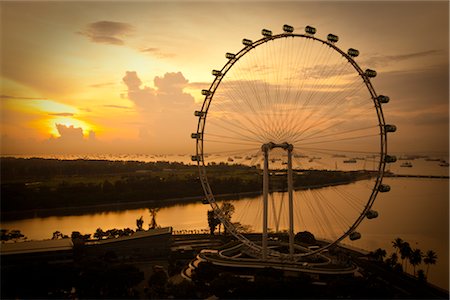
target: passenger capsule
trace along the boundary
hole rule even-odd
[[[375,70],[367,69],[366,68],[365,74],[367,77],[372,78],[376,77],[377,73]]]
[[[283,26],[283,31],[287,33],[292,33],[294,30],[295,29],[291,26],[286,24]]]
[[[359,51],[355,49],[351,48],[347,50],[349,51],[347,52],[349,56],[354,57],[360,56],[359,55]]]
[[[243,39],[242,42],[245,46],[252,46],[253,43],[252,40],[247,39]]]
[[[310,26],[306,26],[305,28],[305,32],[308,34],[314,35],[316,32],[316,28]]]
[[[203,89],[201,93],[203,94],[201,95],[207,96],[211,94],[210,90]]]
[[[202,204],[209,204],[209,201],[205,198],[202,199]]]
[[[213,70],[212,73],[212,75],[217,76],[221,76],[222,74],[222,72],[218,70]]]
[[[272,31],[271,31],[267,29],[263,29],[261,32],[262,35],[266,37],[271,37],[272,35]]]
[[[349,236],[350,240],[355,241],[353,240],[357,240],[361,238],[361,234],[358,232],[352,232]]]
[[[235,54],[231,53],[226,53],[226,55],[225,55],[227,59],[234,59],[235,58]]]
[[[199,155],[193,155],[192,157],[191,155],[191,160],[194,161],[200,162],[201,160],[201,156]]]
[[[378,212],[374,210],[370,210],[366,212],[366,217],[369,219],[373,219],[378,217]]]
[[[396,156],[394,156],[386,155],[385,158],[385,162],[388,163],[393,163],[397,161],[397,160]]]
[[[195,111],[194,114],[196,117],[202,117],[206,114],[204,112],[200,111]]]
[[[382,184],[378,187],[378,191],[384,193],[384,192],[388,192],[392,189],[391,188],[389,185],[385,184]]]
[[[395,132],[397,129],[398,128],[394,125],[387,124],[383,127],[385,127],[385,131],[388,132]]]
[[[192,133],[191,136],[192,139],[200,139],[201,137],[201,133]]]
[[[339,39],[339,37],[333,34],[328,34],[327,39],[329,42],[334,43],[338,41]]]
[[[389,102],[390,98],[387,96],[381,95],[380,94],[377,98],[379,102],[380,103],[384,103],[384,104]]]

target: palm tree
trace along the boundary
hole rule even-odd
[[[410,263],[413,267],[413,272],[414,276],[416,275],[415,271],[415,267],[421,263],[422,261],[423,254],[421,250],[419,249],[414,249],[411,253],[411,254],[408,258]]]
[[[393,248],[397,249],[396,250],[397,255],[399,253],[397,252],[401,249],[402,245],[404,242],[401,238],[397,238],[393,241],[392,242]]]
[[[426,277],[428,277],[429,266],[432,265],[436,264],[437,260],[437,254],[432,250],[428,250],[425,255],[423,261],[427,266],[426,273]]]
[[[379,248],[375,250],[374,254],[374,258],[377,260],[382,262],[387,253],[386,252],[384,249]]]
[[[396,265],[398,261],[398,257],[397,253],[392,253],[390,257],[387,260],[386,258],[386,263],[392,268],[394,268]]]
[[[402,267],[403,267],[405,259],[410,257],[412,252],[412,250],[409,243],[407,242],[403,242],[401,245],[401,247],[399,249],[402,261]],[[404,267],[405,272],[406,272],[407,262]]]

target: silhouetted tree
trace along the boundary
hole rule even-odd
[[[208,225],[210,230],[210,234],[213,235],[214,235],[214,232],[219,224],[220,224],[220,221],[216,216],[213,210],[208,210],[207,213]]]
[[[143,216],[140,217],[140,218],[136,220],[137,231],[142,231],[143,229],[144,220],[143,222]]]
[[[404,242],[401,238],[396,238],[392,243],[394,249],[396,249],[396,250],[397,255],[402,246]]]
[[[156,218],[157,212],[161,209],[159,208],[150,208],[149,210],[151,217],[151,221],[149,225],[149,229],[153,229],[157,228]]]
[[[411,254],[408,258],[410,263],[413,267],[413,272],[414,276],[416,275],[415,268],[418,265],[422,262],[422,258],[423,254],[421,250],[419,249],[416,249],[412,250]]]
[[[231,219],[235,209],[234,205],[229,202],[223,202],[220,208],[225,220],[226,220],[231,223]],[[224,234],[226,235],[227,233],[227,229],[225,225],[224,226]]]
[[[403,242],[401,245],[400,249],[399,249],[402,261],[402,267],[404,263],[406,260],[406,263],[404,267],[404,268],[406,272],[407,260],[409,258],[412,252],[412,250],[409,243],[407,242]]]
[[[377,248],[373,254],[375,259],[379,261],[383,261],[383,260],[387,253],[386,252],[384,249],[378,248],[378,250]]]
[[[432,250],[428,250],[425,255],[423,261],[427,266],[426,275],[426,277],[428,277],[428,273],[430,265],[432,265],[436,264],[437,260],[437,254]]]

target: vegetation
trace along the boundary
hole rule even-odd
[[[387,254],[385,250],[379,248],[373,252],[369,252],[369,257],[377,261],[384,263],[384,265],[393,270],[399,272],[407,271],[408,262],[413,268],[413,276],[417,277],[421,281],[427,281],[428,273],[430,265],[436,264],[437,260],[437,254],[432,250],[428,250],[425,255],[419,248],[412,249],[408,242],[404,241],[400,238],[396,238],[392,243],[392,245],[396,252],[392,253],[388,258],[384,260]],[[416,273],[416,267],[421,265],[423,263],[428,266],[425,273],[421,268]],[[398,262],[399,254],[402,261],[400,265]]]
[[[203,192],[198,176],[198,170],[196,166],[173,162],[154,162],[83,160],[73,160],[1,158],[1,174],[2,178],[1,187],[1,212],[3,218],[14,217],[13,212],[41,209],[58,209],[90,207],[102,205],[110,210],[112,205],[145,202],[154,207],[162,206],[173,203],[174,199],[179,199],[178,202],[191,201],[196,198],[201,199]],[[208,181],[215,194],[234,194],[256,192],[261,190],[262,180],[261,170],[254,167],[221,163],[207,165]],[[304,170],[294,172],[294,184],[298,187],[308,187],[347,183],[372,176],[370,172],[356,172]],[[271,180],[272,190],[286,190],[285,174],[273,173]]]

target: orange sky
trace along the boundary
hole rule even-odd
[[[208,88],[212,81],[211,69],[220,69],[225,63],[224,52],[238,52],[242,47],[241,38],[259,39],[262,27],[272,29],[274,33],[281,33],[282,24],[290,24],[300,31],[308,24],[317,27],[319,36],[324,38],[331,32],[340,35],[339,47],[360,49],[361,54],[357,61],[364,68],[373,68],[380,74],[372,82],[377,92],[391,96],[391,102],[385,108],[386,121],[397,125],[399,129],[388,145],[391,151],[404,153],[433,152],[448,152],[448,53],[449,35],[448,2],[387,2],[383,1],[283,2],[225,1],[203,2],[180,1],[108,2],[29,2],[1,1],[1,154],[91,153],[191,153],[195,151],[190,133],[195,132],[197,120],[192,112],[201,107],[201,89]]]

